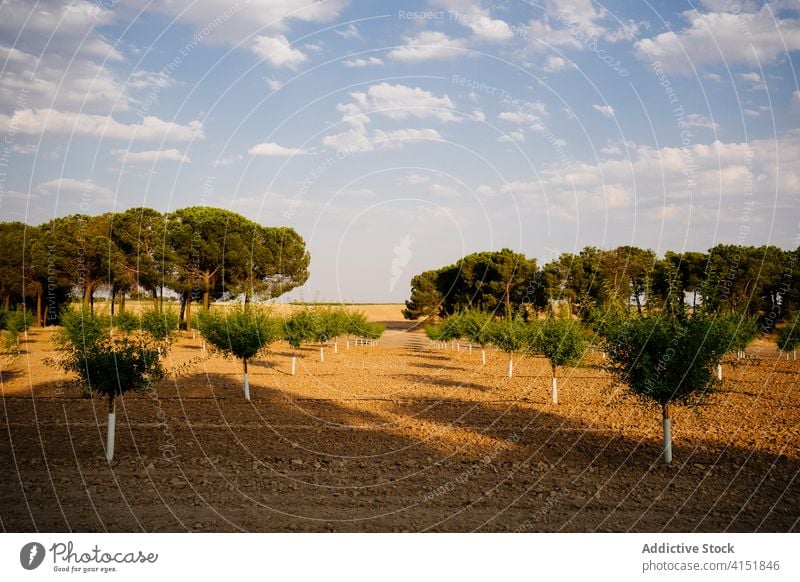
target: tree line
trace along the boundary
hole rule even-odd
[[[410,299],[406,301],[405,318],[443,317],[469,309],[489,311],[509,319],[517,315],[526,317],[564,305],[572,315],[585,319],[616,306],[650,313],[668,306],[668,297],[681,298],[676,308],[696,311],[702,303],[708,311],[757,315],[765,327],[771,330],[776,322],[785,320],[800,307],[800,250],[786,251],[774,246],[717,245],[706,252],[666,252],[663,258],[658,258],[654,251],[625,245],[608,251],[588,246],[578,253],[564,253],[540,268],[536,260],[507,249],[469,254],[452,265],[424,272],[412,278]]]
[[[34,322],[41,326],[59,323],[62,308],[78,298],[90,312],[93,308],[95,295],[104,290],[110,297],[112,315],[117,307],[124,312],[126,296],[150,296],[157,310],[162,310],[166,290],[180,297],[180,321],[190,321],[191,306],[196,303],[208,310],[211,301],[227,296],[244,296],[245,302],[260,298],[275,298],[307,281],[310,258],[303,239],[294,229],[285,227],[266,227],[228,210],[206,207],[190,207],[163,214],[147,207],[92,216],[79,214],[56,218],[35,227],[18,222],[0,222],[0,305],[7,311],[20,307],[34,312]]]

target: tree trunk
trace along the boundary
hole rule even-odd
[[[106,455],[107,461],[111,462],[114,456],[115,434],[115,394],[113,393],[109,396],[108,409],[108,423],[107,432]]]
[[[152,291],[153,295],[153,304],[154,310],[158,311],[158,288],[154,288]]]
[[[663,457],[665,464],[671,464],[672,460],[672,450],[671,427],[671,422],[668,403],[664,403],[662,406],[663,434]]]
[[[292,376],[296,375],[296,356],[294,355],[292,356],[291,367],[291,374]]]
[[[125,313],[125,308],[126,294],[124,291],[121,293],[120,300],[120,314]]]
[[[37,325],[40,327],[44,327],[44,319],[42,311],[42,307],[43,287],[39,285],[39,289],[37,290],[36,305],[36,315]]]
[[[243,358],[244,380],[244,394],[245,400],[250,401],[249,377],[248,376],[248,367],[247,358]]]
[[[188,330],[192,329],[191,316],[191,308],[192,298],[191,294],[188,294],[185,307],[185,317],[186,329]]]
[[[334,343],[334,354],[337,354],[338,352],[338,343],[336,340]]]
[[[482,354],[482,365],[485,366],[486,364],[486,353],[485,349],[483,349],[481,350]]]
[[[720,382],[723,378],[722,366],[721,363],[717,364],[717,378]]]
[[[324,362],[324,346],[321,346],[320,349],[320,362]]]
[[[185,291],[181,293],[180,301],[179,318],[180,323],[185,323],[185,314],[186,304],[188,292]]]
[[[84,309],[92,307],[92,284],[88,280],[85,284],[83,303],[84,303]]]
[[[110,300],[110,312],[112,319],[115,314],[115,303],[117,291],[112,288],[112,290]]]
[[[552,380],[551,384],[552,392],[552,404],[557,405],[558,403],[557,379],[556,376],[556,366],[552,366]]]
[[[508,377],[511,378],[513,377],[513,355],[510,355],[509,359],[508,368]]]

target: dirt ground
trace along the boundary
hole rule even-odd
[[[698,407],[673,407],[674,463],[669,468],[660,463],[661,414],[612,384],[597,355],[590,355],[581,367],[560,370],[560,405],[550,405],[548,364],[541,358],[518,358],[513,379],[506,378],[507,356],[489,350],[487,367],[482,367],[479,349],[436,349],[400,316],[399,306],[375,306],[362,309],[390,327],[377,347],[327,346],[323,364],[316,345],[295,351],[280,343],[250,367],[252,402],[244,401],[239,363],[203,351],[199,337],[185,331],[164,364],[180,370],[147,394],[125,396],[118,406],[116,457],[111,465],[104,460],[107,402],[83,398],[65,375],[41,361],[52,351],[48,330],[31,330],[17,358],[1,360],[2,412],[0,416],[0,527],[4,531],[243,531],[382,532],[405,531],[680,531],[800,531],[800,362],[776,359],[765,342],[750,350],[761,357],[726,364],[720,390]],[[298,375],[289,375],[291,355],[298,355]]]

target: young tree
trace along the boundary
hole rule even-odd
[[[85,311],[67,311],[62,316],[62,331],[54,337],[61,354],[48,362],[76,375],[79,383],[89,395],[97,393],[108,398],[108,415],[106,457],[108,461],[113,460],[115,439],[115,410],[116,398],[131,390],[142,391],[151,388],[152,384],[165,376],[158,356],[159,342],[148,334],[111,336],[109,321]]]
[[[300,348],[303,342],[312,341],[314,334],[315,319],[310,310],[304,308],[293,312],[290,317],[286,318],[283,322],[283,338],[288,342],[290,346],[296,350]],[[291,375],[296,375],[296,355],[292,355]]]
[[[359,338],[373,340],[379,339],[385,330],[385,325],[377,322],[369,322],[366,316],[363,312],[348,312],[347,315],[346,329],[345,333]]]
[[[610,333],[606,341],[612,365],[611,370],[621,380],[626,383],[634,393],[646,400],[654,401],[661,406],[663,430],[663,456],[665,464],[671,463],[672,453],[670,403],[685,401],[694,395],[710,389],[715,382],[713,370],[730,346],[730,334],[725,321],[704,315],[689,318],[673,317],[639,317],[628,319]]]
[[[470,342],[478,344],[481,348],[482,361],[482,365],[486,366],[486,346],[491,343],[492,337],[491,335],[493,318],[490,313],[477,310],[469,310],[460,315],[459,329],[462,336]]]
[[[550,317],[541,323],[535,333],[530,336],[532,340],[530,347],[535,353],[540,353],[549,359],[552,368],[551,393],[553,404],[558,405],[557,379],[556,374],[558,366],[574,365],[582,358],[586,346],[579,324],[569,320]]]
[[[283,337],[281,321],[266,312],[252,307],[245,309],[239,306],[228,311],[202,311],[198,318],[198,326],[203,337],[213,346],[224,354],[240,359],[243,365],[244,383],[244,395],[246,400],[250,400],[248,368],[248,361],[265,349],[272,343]]]
[[[518,319],[511,320],[493,321],[490,327],[489,334],[491,338],[491,342],[501,350],[509,355],[508,372],[508,378],[513,377],[513,358],[514,354],[522,350],[529,342],[528,338],[533,328],[533,324],[526,324]]]
[[[447,343],[453,341],[462,337],[461,320],[461,316],[456,313],[445,318],[438,324],[425,326],[425,330],[426,334],[431,341]]]
[[[777,346],[781,352],[787,353],[787,360],[789,352],[794,352],[800,345],[800,325],[796,317],[794,320],[790,320],[788,324],[780,330],[776,342]]]

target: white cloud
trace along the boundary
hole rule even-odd
[[[285,147],[273,142],[265,142],[253,146],[248,150],[248,154],[255,156],[280,157],[288,157],[300,155],[304,155],[312,153],[307,150],[300,148]]]
[[[244,158],[241,154],[236,156],[228,156],[221,158],[216,159],[211,162],[213,167],[223,167],[233,165],[234,163]]]
[[[571,63],[564,59],[560,57],[555,56],[551,56],[547,58],[544,68],[545,71],[550,72],[556,72],[571,68],[574,66]]]
[[[414,63],[437,59],[452,59],[466,56],[465,49],[468,43],[463,39],[453,39],[438,31],[424,31],[414,36],[404,38],[405,44],[390,51],[389,58],[393,60],[408,63]]]
[[[448,9],[448,18],[471,30],[475,40],[493,42],[504,42],[513,38],[513,32],[507,23],[500,19],[492,18],[488,9],[484,8],[475,0],[435,0],[432,5]]]
[[[255,39],[251,49],[253,53],[276,67],[285,67],[291,69],[295,69],[301,64],[307,61],[308,57],[301,51],[293,47],[286,37],[280,33],[274,36],[257,36]]]
[[[791,105],[795,107],[800,107],[800,91],[796,90],[792,92],[791,101]]]
[[[352,59],[348,59],[343,61],[343,65],[349,68],[361,68],[366,67],[372,65],[380,65],[384,64],[382,59],[375,57],[370,57],[366,59],[358,58]]]
[[[180,22],[187,23],[199,30],[211,28],[211,32],[207,37],[210,42],[235,44],[246,38],[269,31],[285,32],[292,21],[316,23],[330,22],[337,18],[344,7],[348,4],[348,0],[305,1],[289,0],[250,0],[226,6],[217,0],[171,0],[167,2],[147,2],[147,10],[164,12],[173,16]]]
[[[574,220],[578,214],[587,216],[596,211],[607,209],[618,211],[619,216],[657,218],[662,210],[672,214],[674,208],[682,209],[684,218],[692,206],[693,225],[700,215],[714,221],[740,220],[741,214],[727,213],[719,208],[733,208],[734,200],[742,204],[749,200],[771,213],[778,193],[778,205],[782,208],[795,208],[800,202],[800,130],[794,130],[779,139],[761,139],[746,143],[714,141],[708,144],[696,144],[687,148],[665,147],[659,149],[630,143],[626,157],[603,160],[598,163],[572,163],[568,169],[557,163],[540,170],[541,181],[511,182],[503,190],[515,194],[520,204],[534,211],[542,211],[544,198],[553,214]]]
[[[475,111],[474,109],[471,115],[472,119],[477,120],[475,121],[481,122],[485,121],[486,117],[486,115],[480,110],[476,109]]]
[[[499,139],[499,141],[504,142],[523,142],[525,138],[524,132],[519,130],[515,130],[503,135]]]
[[[445,185],[436,183],[432,184],[428,187],[428,193],[434,196],[441,197],[453,198],[462,196],[462,193],[458,189],[451,185]]]
[[[34,144],[15,144],[11,146],[13,152],[21,155],[30,155],[37,152],[37,146]]]
[[[615,115],[615,111],[613,107],[609,105],[601,105],[595,104],[591,107],[600,113],[606,118],[613,119]]]
[[[266,84],[269,89],[274,92],[280,90],[283,86],[283,82],[274,78],[270,77],[265,79]]]
[[[719,74],[715,73],[704,73],[703,76],[704,79],[710,80],[714,82],[722,82],[722,78]]]
[[[343,114],[341,122],[349,127],[346,131],[326,136],[322,141],[326,146],[341,151],[370,151],[374,149],[374,140],[377,136],[385,142],[387,133],[375,134],[371,139],[368,135],[367,125],[371,122],[371,116],[376,115],[395,120],[422,119],[435,119],[441,122],[456,122],[460,120],[454,114],[455,105],[446,94],[440,97],[418,87],[413,88],[400,84],[383,83],[370,86],[366,92],[351,92],[352,102],[338,104],[337,109]]]
[[[162,161],[176,161],[182,163],[191,163],[190,158],[177,149],[155,150],[135,152],[127,150],[115,149],[111,153],[120,161],[127,164],[146,163],[152,164]]]
[[[403,183],[411,185],[417,185],[429,182],[431,177],[415,173],[411,173],[402,177],[400,181]]]
[[[100,199],[106,201],[113,199],[115,196],[112,190],[106,187],[100,186],[89,180],[81,180],[70,178],[59,178],[41,183],[36,186],[36,190],[41,193],[47,195],[68,195],[85,194],[93,197],[95,200]]]
[[[107,139],[167,141],[186,141],[203,139],[204,135],[201,121],[195,120],[186,125],[165,121],[153,116],[144,117],[141,123],[126,124],[115,120],[110,116],[57,111],[53,109],[24,109],[16,111],[12,116],[0,114],[0,131],[7,131],[13,126],[18,134],[33,135],[43,135],[62,137],[98,137]]]
[[[438,131],[431,128],[425,128],[421,129],[403,129],[390,131],[376,130],[373,139],[374,144],[387,148],[394,149],[398,148],[407,143],[421,142],[426,141],[442,141],[443,139]]]
[[[719,129],[719,125],[711,119],[700,114],[688,114],[684,121],[685,127],[690,128],[704,128],[716,131]]]
[[[351,23],[345,29],[335,30],[336,34],[346,39],[356,39],[360,40],[362,38],[356,26]]]
[[[699,68],[710,65],[720,65],[731,66],[739,64],[762,66],[773,64],[782,56],[790,52],[800,50],[800,20],[793,18],[777,18],[770,3],[765,3],[760,9],[750,12],[733,13],[729,8],[702,14],[694,10],[684,12],[683,16],[690,26],[677,33],[671,31],[662,33],[652,38],[639,40],[634,47],[637,58],[647,62],[660,61],[665,71],[681,74],[692,74],[692,67]]]

